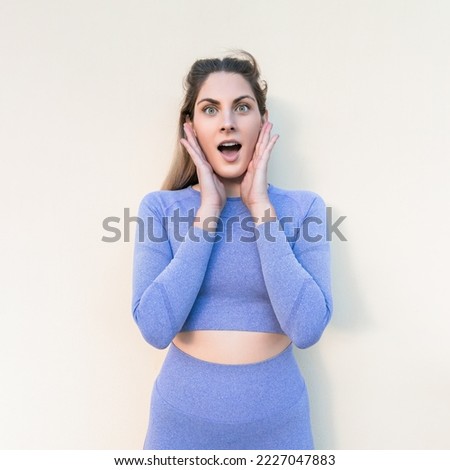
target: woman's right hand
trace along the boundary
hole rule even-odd
[[[184,129],[186,137],[180,140],[181,144],[185,147],[197,168],[197,174],[199,182],[201,195],[201,206],[220,212],[226,203],[226,191],[224,186],[213,170],[206,158],[197,140],[191,125],[188,121],[184,125]]]

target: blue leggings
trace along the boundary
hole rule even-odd
[[[154,384],[151,397],[149,425],[143,449],[187,449],[191,450],[250,449],[254,450],[263,449],[314,449],[310,423],[308,396],[304,380],[294,357],[292,343],[280,353],[266,360],[254,363],[238,364],[222,364],[201,360],[186,353],[171,343],[159,374]]]

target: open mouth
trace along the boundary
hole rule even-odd
[[[223,155],[229,158],[232,158],[236,156],[240,149],[241,149],[242,145],[236,142],[228,142],[226,143],[220,144],[217,148]]]

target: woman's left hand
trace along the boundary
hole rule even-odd
[[[268,183],[267,182],[268,162],[272,149],[279,137],[279,135],[270,136],[273,124],[266,120],[262,127],[255,148],[253,156],[249,164],[240,186],[241,199],[251,212],[260,208],[271,204],[267,190]]]

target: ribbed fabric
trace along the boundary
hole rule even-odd
[[[192,450],[211,449],[313,449],[313,439],[311,434],[308,396],[304,381],[293,355],[292,343],[281,353],[264,361],[248,364],[218,364],[198,359],[182,351],[172,343],[153,388],[150,409],[149,425],[143,449],[188,449]]]
[[[166,348],[179,331],[204,330],[235,330],[286,333],[299,348],[306,348],[317,342],[330,319],[333,307],[331,290],[329,242],[326,238],[326,208],[322,197],[310,191],[281,189],[269,184],[268,195],[277,215],[277,221],[255,224],[250,213],[240,197],[229,197],[220,215],[219,224],[215,234],[192,225],[193,219],[201,203],[201,194],[190,186],[177,191],[155,191],[147,194],[140,203],[138,214],[140,219],[135,238],[132,305],[133,315],[145,340],[157,348]]]

